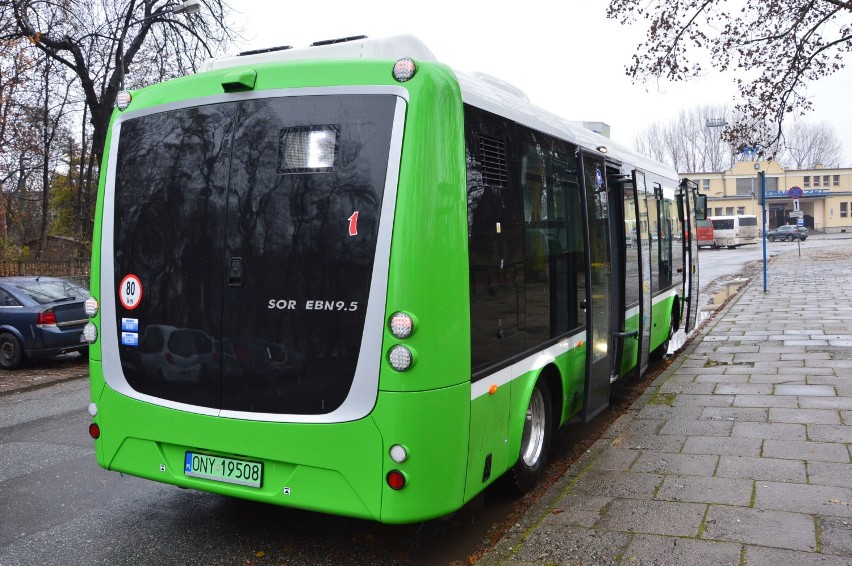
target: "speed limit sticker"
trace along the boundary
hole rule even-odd
[[[119,286],[118,293],[121,304],[128,310],[132,310],[139,306],[142,296],[142,285],[140,280],[136,275],[130,274],[123,278]]]

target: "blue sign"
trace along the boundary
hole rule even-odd
[[[797,199],[801,198],[803,195],[803,191],[800,187],[796,186],[792,186],[787,192],[787,194],[791,197],[789,198]]]
[[[121,344],[126,346],[139,347],[139,337],[138,333],[130,332],[121,332]]]
[[[809,189],[805,190],[802,190],[802,197],[814,197],[826,195],[830,193],[830,189]],[[766,191],[766,198],[783,198],[790,197],[789,191],[777,190],[779,191]]]
[[[798,218],[797,221],[797,226],[801,227],[804,226],[804,218]]]

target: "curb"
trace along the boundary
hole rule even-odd
[[[32,383],[15,387],[10,389],[0,389],[0,397],[4,397],[19,393],[23,393],[45,388],[49,387],[56,384],[71,381],[75,381],[81,379],[87,379],[89,376],[88,370],[84,372],[61,377],[53,377],[40,382]]]

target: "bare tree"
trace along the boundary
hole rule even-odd
[[[810,169],[818,165],[839,165],[842,154],[842,145],[837,136],[833,127],[826,122],[815,124],[804,121],[795,121],[792,125],[785,128],[784,141],[784,152],[778,160],[798,169]]]
[[[176,76],[195,69],[203,60],[222,50],[234,36],[225,23],[231,12],[226,0],[201,0],[202,11],[183,18],[173,12],[181,5],[174,0],[71,0],[60,2],[48,0],[0,0],[0,23],[4,24],[0,40],[27,39],[48,57],[73,71],[78,80],[92,125],[92,156],[98,164],[103,153],[107,127],[117,94],[137,57],[145,54],[144,47],[156,51],[162,64],[158,70],[165,73],[160,79]]]
[[[654,123],[634,138],[634,148],[651,157],[668,163],[681,172],[698,172],[719,171],[730,166],[736,157],[728,143],[721,139],[717,125],[721,126],[733,119],[730,109],[725,106],[712,105],[697,107],[688,111],[681,111],[678,117],[666,123]]]
[[[607,16],[627,24],[642,20],[649,22],[646,40],[639,45],[626,74],[637,80],[685,80],[704,74],[706,65],[722,71],[739,70],[740,76],[735,79],[740,93],[735,109],[737,119],[726,126],[724,136],[736,147],[758,148],[758,155],[769,154],[781,139],[785,117],[805,114],[813,106],[805,94],[806,84],[833,73],[843,67],[843,58],[852,48],[852,0],[796,0],[725,2],[721,0],[610,0]]]

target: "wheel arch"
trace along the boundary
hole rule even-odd
[[[6,333],[10,333],[17,339],[21,346],[25,354],[27,354],[27,342],[23,336],[18,329],[12,326],[6,325],[2,325],[0,328],[0,334]]]
[[[509,435],[509,467],[513,466],[519,456],[526,412],[535,386],[541,379],[546,381],[550,394],[550,406],[552,418],[552,432],[554,432],[561,426],[564,415],[562,409],[562,401],[564,397],[566,388],[564,383],[562,373],[557,366],[555,360],[549,362],[537,371],[530,373],[528,379],[521,380],[522,384],[513,396]]]

